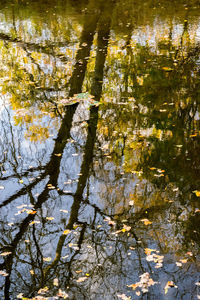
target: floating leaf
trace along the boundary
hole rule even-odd
[[[72,231],[68,229],[63,232],[64,235],[67,235]]]
[[[32,215],[37,213],[37,211],[33,210],[26,210],[27,214],[32,214]]]
[[[153,223],[147,219],[141,219],[140,221],[144,223],[144,225],[149,225]]]
[[[164,291],[165,289],[165,294],[167,294],[168,290],[168,289],[173,287],[177,288],[177,287],[174,283],[173,281],[168,281],[166,285],[165,286]]]
[[[132,288],[134,290],[138,287],[138,283],[134,284],[128,285],[127,286]]]
[[[46,219],[52,221],[50,220],[54,220],[54,217],[46,217]]]
[[[0,190],[3,190],[5,187],[4,186],[0,186]]]
[[[200,190],[194,190],[193,193],[196,193],[194,194],[198,197],[200,197]]]
[[[59,157],[63,154],[60,153],[56,153],[58,154],[53,154],[58,157]]]
[[[17,295],[17,299],[21,299],[23,297],[23,293],[21,293]]]
[[[47,257],[45,258],[44,256],[43,261],[48,262],[50,262],[52,260],[51,257]]]
[[[68,211],[66,210],[60,209],[60,211],[64,213],[68,213]]]
[[[155,249],[145,248],[145,253],[146,255],[150,255],[151,253],[152,252],[157,250]]]
[[[9,274],[4,271],[1,271],[0,269],[0,275],[4,276],[5,277],[9,275]]]
[[[173,69],[169,67],[163,67],[162,70],[167,71],[173,71]]]
[[[124,294],[117,294],[117,297],[121,298],[123,300],[131,300],[131,297],[128,297]]]
[[[77,283],[83,282],[87,279],[86,275],[85,277],[81,277],[75,281],[79,282]]]
[[[29,225],[38,224],[41,222],[39,221],[33,221],[29,223]]]
[[[186,259],[180,259],[180,262],[183,263],[187,263],[188,260]]]
[[[58,286],[59,285],[58,278],[55,278],[53,281],[53,285],[56,286]]]
[[[13,252],[2,252],[0,255],[2,256],[6,256],[11,254]]]
[[[48,287],[43,287],[45,288],[41,288],[38,292],[38,294],[43,294],[47,292],[48,291]]]
[[[65,299],[69,297],[67,293],[66,292],[61,290],[60,288],[57,294],[57,296]]]

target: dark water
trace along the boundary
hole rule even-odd
[[[146,300],[179,299],[187,300],[200,298],[200,251],[200,103],[200,1],[133,0],[109,1],[19,1],[1,1],[0,6],[0,230],[0,299],[77,299],[114,300],[142,299]]]

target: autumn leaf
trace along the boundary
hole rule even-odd
[[[53,281],[53,285],[56,286],[58,286],[59,282],[58,283],[58,278],[55,278]]]
[[[121,298],[123,300],[131,300],[131,297],[128,297],[124,294],[117,294],[117,297]]]
[[[150,255],[151,253],[152,252],[157,250],[155,249],[145,248],[145,253],[146,255]]]
[[[77,283],[83,282],[87,279],[86,275],[85,277],[81,277],[75,281],[79,282]]]
[[[5,277],[9,275],[9,274],[4,271],[1,271],[0,269],[0,275]]]
[[[50,262],[52,260],[51,257],[47,257],[45,258],[44,256],[43,261],[48,262]]]
[[[71,231],[68,229],[63,232],[64,235],[68,235]]]
[[[138,283],[134,284],[128,285],[127,286],[132,288],[134,290],[138,287]]]
[[[141,219],[140,221],[144,223],[144,225],[149,225],[153,223],[147,219]]]
[[[173,71],[173,69],[169,67],[163,67],[162,70],[167,71]]]
[[[173,281],[168,281],[167,284],[166,283],[164,290],[166,295],[168,291],[168,289],[173,287],[177,288],[177,287],[174,283]]]
[[[46,219],[50,221],[55,219],[53,218],[55,217],[46,217]]]
[[[45,288],[41,288],[38,292],[38,294],[43,294],[47,292],[48,291],[48,287],[43,287]]]
[[[180,259],[180,262],[183,263],[187,263],[188,260],[186,259]]]
[[[63,154],[59,153],[55,154],[57,153],[53,154],[58,157],[59,157]]]
[[[0,255],[2,256],[6,256],[11,254],[13,252],[2,252]]]
[[[33,221],[29,223],[29,225],[38,224],[41,222],[39,221]]]
[[[200,197],[200,190],[194,190],[193,193],[196,193],[194,194],[198,197]]]
[[[33,210],[26,210],[27,215],[28,214],[32,214],[32,215],[37,213],[37,211]]]

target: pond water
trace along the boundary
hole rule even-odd
[[[151,0],[83,0],[9,1],[0,2],[0,230],[0,299],[24,299],[125,300],[200,299],[200,111],[200,4],[198,0],[155,1]]]

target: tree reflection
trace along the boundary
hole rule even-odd
[[[6,188],[7,195],[0,205],[2,212],[1,230],[3,234],[0,243],[2,256],[0,266],[6,282],[2,284],[4,299],[14,299],[21,291],[25,297],[33,298],[39,295],[65,298],[67,292],[69,299],[118,299],[124,294],[135,296],[131,285],[137,283],[139,275],[147,273],[157,284],[151,286],[147,298],[164,299],[163,290],[167,281],[172,280],[179,288],[170,289],[170,296],[179,299],[185,294],[194,297],[196,276],[187,277],[187,265],[197,275],[198,235],[198,214],[198,203],[194,190],[199,188],[199,160],[198,156],[199,126],[199,67],[198,63],[199,49],[190,38],[188,21],[184,20],[182,33],[178,45],[173,42],[173,26],[171,22],[168,38],[156,40],[156,48],[132,42],[136,13],[132,16],[128,9],[131,5],[126,0],[120,16],[120,2],[111,1],[95,3],[90,0],[82,15],[83,3],[72,8],[82,18],[71,27],[70,18],[66,22],[69,41],[58,41],[57,35],[54,42],[44,44],[24,39],[22,31],[15,26],[15,34],[1,33],[0,38],[4,44],[2,58],[8,61],[7,67],[13,72],[10,78],[5,78],[2,94],[10,97],[11,108],[17,112],[14,123],[8,105],[2,115],[6,119],[1,125],[2,139],[1,180]],[[90,91],[95,105],[78,102],[60,106],[59,101],[73,98],[84,91]],[[123,23],[128,33],[121,39],[120,29]],[[24,132],[32,129],[32,139],[24,138]],[[138,296],[143,298],[142,289],[135,286]],[[54,133],[57,128],[57,136],[49,140],[51,129]],[[14,185],[7,193],[7,182]],[[75,49],[67,47],[72,40]],[[67,55],[62,54],[62,46],[66,48]],[[187,285],[193,286],[188,293]],[[141,24],[140,18],[135,26]],[[181,259],[185,260],[179,268]],[[151,1],[145,1],[148,7]],[[148,21],[153,22],[150,15]]]

